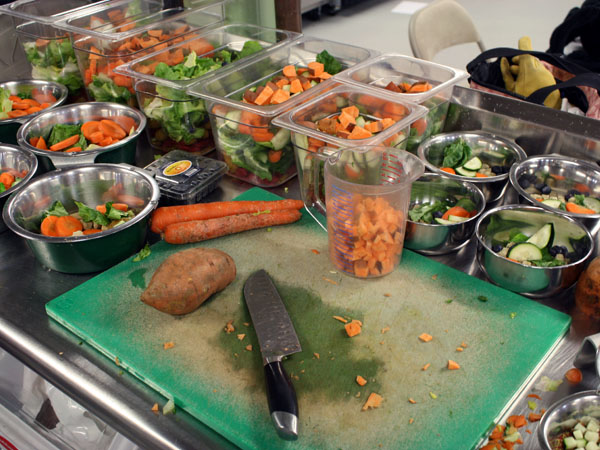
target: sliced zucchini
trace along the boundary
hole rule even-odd
[[[509,258],[519,262],[526,261],[530,261],[539,260],[543,258],[542,253],[540,249],[535,245],[531,243],[527,242],[523,242],[515,245],[510,249],[507,255]]]
[[[548,223],[544,225],[530,237],[528,238],[526,242],[533,244],[540,249],[548,248],[552,247],[553,242],[554,238],[554,227],[553,223]]]
[[[560,209],[561,201],[557,199],[546,199],[542,201],[542,203],[553,208]]]
[[[364,128],[366,122],[364,118],[365,117],[359,116],[355,119],[356,123],[356,126],[358,126],[362,128]]]
[[[482,165],[482,161],[476,156],[468,160],[462,167],[466,168],[465,169],[473,171],[477,171],[481,169]]]
[[[597,198],[591,197],[585,197],[583,201],[584,206],[595,211],[596,213],[600,213],[600,202]]]
[[[449,221],[453,223],[456,223],[465,221],[469,219],[468,217],[457,216],[453,215],[449,215],[448,218]]]
[[[438,224],[447,225],[454,225],[458,222],[455,222],[448,220],[440,218],[435,218],[435,220]]]
[[[308,143],[308,137],[305,135],[294,131],[292,139],[294,145],[298,148],[303,150],[307,150],[309,146]]]
[[[457,173],[463,176],[471,177],[475,177],[477,172],[473,170],[468,170],[462,166],[455,169]]]

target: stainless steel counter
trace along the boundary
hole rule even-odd
[[[150,409],[159,397],[157,393],[132,376],[123,372],[113,363],[47,317],[44,306],[47,302],[89,279],[94,275],[69,275],[46,270],[36,261],[23,241],[8,231],[0,235],[0,344],[5,349],[111,426],[143,448],[162,449],[233,448],[229,442],[184,412],[179,410],[175,416],[155,415]],[[446,129],[482,129],[495,132],[517,140],[529,154],[563,153],[596,161],[600,159],[600,125],[591,119],[573,120],[570,115],[477,92],[457,87]],[[600,324],[581,315],[573,305],[573,291],[559,297],[546,299],[540,302],[572,315],[573,321],[570,332],[532,376],[528,383],[499,416],[497,420],[503,420],[510,414],[529,414],[526,395],[541,376],[562,380],[567,369],[571,367],[575,353],[583,337],[600,331]],[[484,278],[475,261],[475,242],[471,243],[458,253],[434,259],[477,277]],[[546,408],[557,399],[577,390],[595,388],[600,382],[593,372],[584,371],[584,381],[575,388],[564,382],[557,392],[536,392],[543,398],[538,402],[539,408]],[[247,184],[224,178],[220,185],[206,200],[211,201],[231,198],[249,188]],[[299,198],[297,178],[272,191],[282,196]],[[535,435],[524,434],[523,450],[540,448]],[[504,202],[515,200],[514,192],[508,192]],[[143,149],[137,160],[144,164],[145,159]],[[537,427],[528,426],[535,433]]]

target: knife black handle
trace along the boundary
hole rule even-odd
[[[275,427],[280,437],[287,440],[294,440],[298,438],[298,408],[296,394],[292,384],[280,361],[275,361],[266,364],[264,367],[268,401],[270,413]]]

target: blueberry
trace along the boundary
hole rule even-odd
[[[503,167],[501,166],[496,165],[491,167],[491,171],[496,175],[499,175],[504,173]]]
[[[531,184],[531,183],[527,178],[523,177],[519,180],[519,182],[520,186],[524,189],[527,189]]]
[[[568,251],[567,247],[565,246],[560,246],[561,253],[564,255],[567,255]]]
[[[439,211],[434,211],[433,213],[433,217],[436,218],[441,218],[443,216],[443,212]]]
[[[557,254],[562,253],[561,250],[560,246],[554,246],[549,249],[549,254],[553,257],[555,257]]]
[[[570,197],[576,195],[581,195],[581,192],[576,189],[569,189],[566,195],[568,195]]]
[[[492,251],[496,252],[496,253],[500,252],[503,248],[503,246],[499,244],[497,244],[492,246]]]
[[[545,185],[546,187],[545,183],[541,182],[539,183],[537,183],[534,185],[535,189],[539,191],[540,193],[544,187]]]
[[[547,185],[544,185],[542,189],[541,188],[541,193],[547,195],[551,193],[552,191],[551,187]]]

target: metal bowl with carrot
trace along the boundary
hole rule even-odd
[[[20,146],[36,154],[42,169],[46,171],[61,167],[99,162],[135,164],[135,156],[137,141],[146,124],[146,118],[139,110],[123,105],[99,102],[64,106],[41,114],[22,126],[18,132],[17,138]]]
[[[144,245],[150,214],[158,204],[159,190],[157,183],[146,171],[132,166],[111,164],[94,164],[55,170],[40,176],[25,186],[9,199],[3,211],[3,218],[7,226],[15,233],[23,238],[39,262],[50,269],[67,273],[88,273],[103,270],[133,254]]]
[[[20,80],[16,81],[8,81],[0,83],[0,142],[17,145],[17,133],[20,126],[42,112],[61,106],[67,99],[68,91],[66,87],[54,82],[38,80]]]

